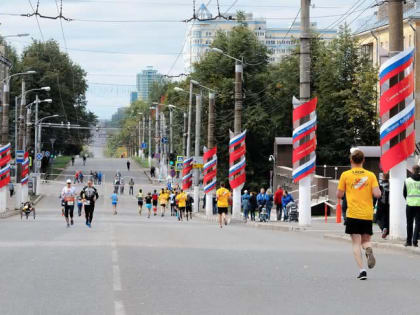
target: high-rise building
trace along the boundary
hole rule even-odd
[[[141,73],[137,74],[137,85],[138,97],[144,101],[148,102],[149,98],[149,94],[150,90],[154,82],[158,82],[162,77],[161,73],[160,75],[157,70],[154,70],[152,66],[148,66],[147,69],[143,70]]]
[[[233,27],[239,25],[236,20],[229,20],[218,18],[214,20],[199,21],[199,20],[192,21],[187,29],[186,42],[183,53],[185,70],[190,73],[193,64],[199,61],[202,56],[208,51],[218,31],[228,33]],[[270,51],[270,62],[278,62],[285,56],[289,54],[295,49],[300,33],[300,24],[295,22],[291,27],[279,28],[268,28],[265,18],[254,18],[250,12],[246,16],[246,21],[248,28],[254,32],[260,42],[266,45]],[[336,37],[338,31],[330,29],[318,29],[316,23],[312,23],[312,29],[320,35],[320,37],[326,40],[331,40]],[[197,12],[197,16],[201,19],[212,19],[212,14],[203,3]],[[227,14],[228,17],[234,14]]]
[[[130,94],[130,104],[134,103],[137,99],[138,101],[138,92],[136,91],[132,91]]]

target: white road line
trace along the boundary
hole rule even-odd
[[[124,306],[122,302],[118,300],[115,300],[114,303],[114,311],[115,315],[126,315]]]
[[[113,249],[112,252],[112,262],[114,265],[118,265],[118,253],[116,249]]]
[[[113,265],[113,287],[114,291],[121,291],[122,289],[120,273],[120,269],[118,265]]]

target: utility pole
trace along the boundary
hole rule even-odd
[[[242,122],[242,112],[243,96],[242,91],[243,69],[243,63],[236,59],[235,64],[235,97],[234,120],[234,135],[237,135],[241,133],[242,125],[241,120]],[[241,218],[241,191],[243,187],[243,184],[233,189],[232,213],[232,217],[237,218]]]
[[[310,75],[311,63],[310,38],[311,38],[310,29],[310,10],[311,0],[301,0],[301,23],[300,46],[300,102],[304,103],[310,100],[311,94],[310,87],[311,73]],[[307,176],[299,181],[299,224],[304,226],[311,225],[311,176]],[[300,145],[308,141],[307,137],[300,140],[299,146]],[[305,158],[309,161],[309,155]]]
[[[21,100],[19,110],[19,114],[18,118],[19,122],[18,138],[18,142],[17,146],[18,150],[23,150],[24,152],[24,142],[25,122],[25,118],[23,114],[23,111],[25,107],[26,103],[26,99],[25,92],[26,84],[24,79],[22,79],[21,93]],[[16,163],[17,173],[17,185],[20,185],[21,179],[22,164],[20,163]]]
[[[390,239],[402,239],[406,237],[406,218],[404,210],[406,206],[406,203],[403,197],[403,186],[406,179],[407,162],[403,161],[390,170]],[[389,27],[389,48],[391,57],[404,50],[403,23],[403,0],[389,0],[388,3]],[[406,107],[405,101],[402,101],[399,105],[390,110],[390,118],[394,116]],[[404,132],[398,136],[391,139],[390,144],[391,147],[397,144],[407,136]],[[401,78],[399,76],[395,76],[390,79],[389,86],[391,88],[400,82]]]
[[[196,94],[196,119],[195,134],[195,163],[197,163],[200,155],[200,149],[201,127],[201,114],[202,98],[201,94]],[[194,172],[194,207],[193,211],[198,213],[199,209],[199,196],[200,174],[200,169],[195,167]]]
[[[170,146],[169,153],[173,153],[173,109],[171,106],[169,109],[169,124],[170,130],[169,128],[170,136],[170,140],[169,138],[170,144]]]
[[[150,168],[152,166],[151,162],[152,162],[151,154],[152,146],[151,137],[152,121],[152,117],[151,113],[150,113],[148,121],[148,136],[149,140],[148,155],[148,163]]]
[[[2,143],[5,144],[9,143],[9,99],[10,83],[10,79],[6,79],[3,86],[2,105],[2,125],[1,123],[2,129]],[[5,65],[4,78],[8,78],[9,74],[9,70],[8,66]]]
[[[183,153],[185,157],[187,154],[187,131],[188,133],[187,124],[188,117],[187,119],[187,114],[185,111],[183,114],[184,121],[183,128]]]
[[[190,155],[191,151],[191,132],[192,116],[192,112],[193,92],[193,83],[191,79],[190,81],[189,101],[188,114],[188,121],[187,138],[186,153],[186,157],[184,158],[188,158],[192,155]]]
[[[142,138],[141,140],[142,146],[145,140],[145,115],[143,112],[142,119]],[[142,147],[142,158],[144,158],[144,150]]]
[[[156,121],[155,122],[155,155],[159,154],[160,152],[160,143],[159,126],[159,104],[156,104],[156,108],[155,117]]]
[[[142,140],[141,142],[142,137],[141,133],[142,131],[141,126],[141,122],[143,121],[139,120],[138,125],[138,149],[137,153],[140,158],[141,154],[141,150],[142,150],[141,146]]]
[[[38,146],[38,139],[37,128],[38,117],[39,101],[38,94],[36,94],[35,103],[35,116],[34,131],[35,135],[34,150],[34,157],[33,161],[34,167],[35,172],[37,172],[37,166],[38,162],[37,160]]]
[[[215,95],[212,91],[209,94],[208,122],[208,137],[207,146],[208,150],[210,150],[214,148],[215,144],[214,138],[215,120]],[[211,216],[213,213],[213,202],[214,190],[212,190],[212,191],[206,194],[206,215]]]
[[[31,141],[31,107],[27,107],[25,106],[26,115],[25,132],[25,146],[26,150],[30,151]]]

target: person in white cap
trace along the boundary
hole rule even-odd
[[[61,196],[62,199],[64,203],[64,214],[67,225],[68,228],[69,226],[74,224],[73,218],[74,206],[75,203],[76,191],[74,187],[72,187],[72,183],[70,179],[67,179],[66,184],[66,186],[62,189]],[[70,223],[69,220],[69,215],[70,217]]]

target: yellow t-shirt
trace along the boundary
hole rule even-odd
[[[179,208],[183,208],[186,207],[186,203],[187,197],[186,193],[180,193],[176,198],[176,199],[178,202],[178,206]]]
[[[216,192],[217,203],[217,207],[223,208],[227,208],[229,205],[229,199],[231,196],[231,194],[229,190],[223,187],[220,187]]]
[[[159,203],[162,204],[166,204],[169,198],[169,195],[165,192],[166,193],[161,193],[159,196]]]
[[[354,168],[343,173],[340,178],[338,189],[346,192],[347,208],[346,217],[365,220],[373,220],[373,189],[379,185],[375,174],[362,168]]]

